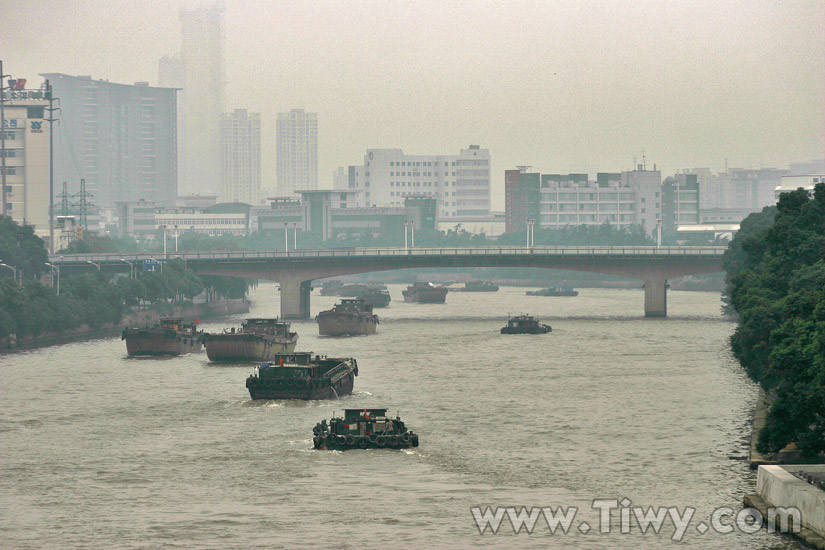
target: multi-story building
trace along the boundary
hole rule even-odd
[[[799,188],[809,191],[813,191],[816,186],[821,183],[825,183],[825,171],[813,174],[786,175],[781,178],[781,184],[774,189],[774,193],[775,201],[778,202],[781,194],[786,192],[793,191]]]
[[[684,174],[696,174],[700,193],[702,197],[702,208],[708,210],[737,211],[748,213],[759,211],[766,206],[774,204],[774,190],[776,186],[780,185],[782,176],[789,174],[789,170],[769,169],[748,169],[732,168],[720,173],[711,173],[708,168],[683,169]]]
[[[180,88],[178,125],[179,131],[179,144],[180,188],[185,193],[205,192],[217,193],[220,187],[221,159],[220,117],[224,110],[224,86],[223,9],[219,4],[211,7],[202,7],[191,11],[181,10],[179,17],[181,28],[181,54],[163,57],[159,63],[159,81],[161,86]]]
[[[675,235],[678,226],[695,225],[700,223],[699,185],[696,174],[678,174],[666,179],[662,185],[662,218],[663,231],[665,235]]]
[[[413,197],[402,206],[392,206],[376,207],[357,206],[356,201],[357,192],[334,190],[299,191],[301,199],[279,198],[270,199],[272,208],[268,211],[259,210],[257,224],[258,230],[286,230],[289,236],[294,231],[308,232],[325,240],[333,239],[342,234],[353,233],[371,233],[375,235],[397,235],[402,239],[405,229],[405,221],[415,222],[414,228],[434,229],[434,200],[429,197]]]
[[[221,186],[220,201],[225,202],[241,202],[253,205],[257,205],[261,197],[261,126],[259,113],[249,113],[244,109],[237,109],[232,113],[222,115],[221,123]]]
[[[505,172],[506,232],[517,232],[525,229],[527,220],[533,218],[540,227],[553,228],[581,225],[599,225],[606,223],[622,228],[635,224],[642,225],[649,235],[656,230],[657,220],[661,219],[662,205],[661,173],[657,170],[649,171],[640,166],[636,170],[617,173],[598,173],[595,181],[589,180],[587,174],[545,174],[533,173],[526,170],[509,170]]]
[[[114,208],[117,202],[151,199],[164,206],[173,206],[177,191],[177,89],[151,87],[145,82],[128,85],[93,79],[88,76],[73,76],[57,73],[42,74],[51,82],[54,97],[60,99],[59,125],[55,127],[54,153],[55,183],[67,181],[69,193],[78,193],[80,178],[85,179],[86,189],[92,196],[91,201],[99,207]]]
[[[505,233],[515,233],[525,228],[528,219],[538,220],[540,213],[540,174],[528,172],[529,166],[516,170],[505,170]]]
[[[2,91],[4,99],[4,114],[0,136],[2,143],[0,154],[5,158],[5,189],[0,190],[4,210],[0,211],[18,223],[32,225],[37,235],[48,241],[49,235],[49,141],[50,125],[47,121],[48,93],[46,89],[22,89],[26,81],[10,81],[10,88]]]
[[[294,109],[287,113],[278,113],[276,124],[276,163],[277,189],[278,193],[284,196],[289,196],[296,191],[317,189],[318,183],[318,120],[317,113],[308,113],[301,109]]]
[[[360,192],[358,200],[360,206],[388,205],[404,205],[405,196],[426,195],[438,199],[438,218],[450,218],[488,215],[490,210],[490,151],[471,144],[467,149],[462,149],[458,155],[405,155],[401,149],[371,149],[366,152],[363,165],[349,167],[349,188]]]
[[[187,232],[193,232],[213,236],[228,234],[243,236],[249,233],[249,207],[245,205],[231,204],[219,204],[204,208],[194,207],[180,207],[170,208],[160,207],[150,200],[138,200],[140,201],[118,203],[119,231],[121,236],[145,238],[153,238],[158,229],[165,229],[168,237],[175,238]]]

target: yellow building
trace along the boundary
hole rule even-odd
[[[5,99],[2,135],[0,137],[3,142],[5,157],[5,165],[4,214],[9,215],[18,223],[32,225],[37,235],[47,241],[49,237],[49,127],[46,94],[44,89],[27,90],[7,89],[3,91]],[[0,148],[0,156],[4,150]]]

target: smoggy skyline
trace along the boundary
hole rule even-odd
[[[336,167],[362,163],[367,148],[400,148],[409,154],[455,154],[472,143],[491,150],[494,209],[502,209],[503,171],[524,163],[541,172],[588,172],[629,170],[644,151],[649,169],[655,162],[666,176],[681,168],[706,167],[721,172],[727,157],[729,167],[780,167],[825,156],[825,1],[775,3],[770,1],[604,2],[264,2],[224,1],[226,109],[242,108],[262,113],[263,184],[269,189],[275,184],[275,114],[299,107],[319,114],[319,173],[321,187],[331,186],[331,173]],[[41,72],[59,72],[125,83],[145,81],[158,85],[158,58],[180,51],[179,11],[210,3],[175,0],[146,0],[138,4],[124,0],[86,1],[5,0],[0,6],[0,55],[7,73],[39,86]]]

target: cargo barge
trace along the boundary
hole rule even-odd
[[[294,351],[299,337],[296,332],[290,332],[290,323],[278,322],[277,318],[251,318],[245,320],[239,330],[232,328],[221,333],[205,333],[202,338],[210,361],[218,362],[273,361],[277,353],[288,353]]]

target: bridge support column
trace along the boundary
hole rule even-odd
[[[666,292],[667,278],[659,276],[644,278],[645,298],[644,308],[646,317],[667,317],[667,299]]]
[[[290,277],[285,277],[280,282],[280,317],[283,319],[308,319],[310,316],[310,304],[311,280],[302,281],[298,278]]]

